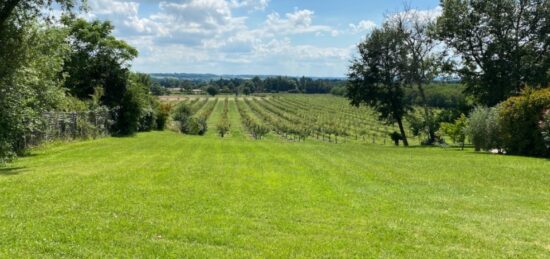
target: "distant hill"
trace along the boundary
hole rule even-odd
[[[200,81],[206,81],[222,79],[251,79],[257,76],[261,79],[271,78],[279,76],[277,75],[228,75],[206,74],[184,73],[150,73],[151,77],[159,79],[169,78],[173,78],[181,80]],[[345,80],[345,77],[307,77],[314,79],[326,79],[341,80]],[[300,77],[282,76],[285,77],[299,78]]]

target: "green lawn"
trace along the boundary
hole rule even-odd
[[[232,131],[227,139],[221,139],[211,132],[205,137],[185,136],[171,132],[143,133],[131,138],[110,138],[44,147],[0,170],[0,257],[60,256],[75,257],[349,257],[550,257],[550,160],[500,156],[448,149],[428,148],[403,148],[358,144],[330,144],[313,141],[291,143],[274,136],[261,141],[250,140],[236,117],[235,104],[230,103]],[[208,124],[215,125],[216,111]],[[215,110],[220,111],[221,99]]]

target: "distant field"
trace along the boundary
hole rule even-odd
[[[205,136],[186,136],[171,131],[144,133],[128,138],[112,138],[46,146],[0,170],[0,257],[184,257],[207,258],[240,257],[441,257],[491,258],[504,257],[549,258],[550,251],[550,160],[502,156],[439,148],[397,148],[383,142],[383,134],[393,129],[377,123],[367,111],[347,110],[341,98],[317,96],[291,96],[278,99],[229,99],[228,114],[231,125],[229,135],[223,139],[216,134],[216,125],[221,117],[225,97],[219,97],[208,120],[209,129]],[[247,114],[259,123],[267,125],[273,130],[262,140],[254,140],[242,122],[241,114]],[[298,141],[292,131],[309,125],[315,122],[327,129],[341,130],[338,145],[333,131],[313,128],[305,141]],[[187,100],[197,113],[214,101]],[[309,123],[298,124],[298,118]]]
[[[213,97],[191,95],[183,96],[171,96],[161,97],[162,101],[171,103],[175,105],[181,102],[186,103],[197,114],[206,109],[211,102],[228,99],[234,107],[233,112],[239,111],[244,116],[249,117],[257,124],[269,128],[272,135],[288,140],[297,141],[310,140],[334,143],[348,142],[378,144],[387,145],[391,144],[390,134],[395,131],[399,131],[397,125],[386,125],[380,122],[374,112],[364,107],[358,108],[352,107],[345,98],[328,95],[312,95],[285,94],[281,95],[272,95],[264,97],[254,96],[242,96],[236,97],[232,95],[226,96],[222,95]],[[244,125],[247,132],[251,135],[251,129]],[[218,116],[214,114],[215,119],[210,120],[213,122],[218,121]],[[242,124],[238,119],[233,125]],[[418,140],[411,139],[412,143],[418,143]],[[209,129],[215,132],[215,127]],[[222,105],[218,105],[220,109]],[[213,123],[213,127],[217,124]]]

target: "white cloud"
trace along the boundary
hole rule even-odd
[[[267,15],[264,21],[256,24],[247,24],[248,16],[234,16],[235,9],[265,10],[270,0],[183,0],[178,2],[164,1],[157,4],[157,8],[148,11],[147,15],[140,14],[140,8],[147,2],[149,9],[153,1],[143,0],[128,1],[104,0],[89,0],[92,11],[88,18],[109,19],[115,24],[117,36],[127,41],[140,51],[140,55],[133,64],[136,69],[146,72],[201,72],[224,73],[256,73],[271,74],[276,73],[292,75],[311,75],[312,71],[317,75],[325,75],[336,76],[344,74],[353,48],[321,47],[310,44],[294,44],[292,38],[297,35],[306,35],[317,37],[330,35],[334,37],[339,35],[339,31],[331,26],[316,24],[314,11],[305,9],[297,9],[284,15],[274,12]]]
[[[277,33],[284,35],[294,34],[315,33],[319,35],[324,32],[330,34],[334,36],[338,35],[338,31],[334,29],[329,26],[321,25],[314,25],[313,20],[314,12],[310,10],[304,9],[302,10],[295,10],[294,12],[285,14],[285,18],[281,18],[280,14],[275,12],[268,15],[265,24],[263,28],[266,32]]]
[[[363,20],[356,24],[349,24],[349,26],[351,30],[352,33],[360,33],[367,32],[373,29],[377,26],[375,22],[368,20]]]
[[[231,0],[231,7],[236,8],[247,8],[253,10],[265,10],[268,5],[270,0]]]

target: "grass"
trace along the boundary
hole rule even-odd
[[[252,141],[241,126],[234,103],[230,103],[231,134],[223,140],[212,132],[203,137],[185,136],[171,132],[143,133],[131,138],[112,138],[47,146],[34,150],[33,155],[19,160],[0,170],[0,257],[235,257],[530,257],[549,258],[550,252],[550,160],[491,155],[453,149],[423,148],[403,148],[349,143],[337,145],[312,141],[297,143],[286,142],[276,136],[260,141]],[[221,101],[209,120],[209,125],[215,125]]]

